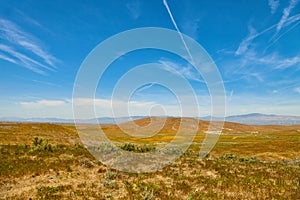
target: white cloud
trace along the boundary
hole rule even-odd
[[[298,65],[300,66],[300,56],[296,56],[294,57],[289,58],[278,60],[277,61],[277,66],[274,68],[279,69],[283,69],[288,68],[293,66]]]
[[[174,104],[159,104],[153,101],[144,102],[140,101],[132,101],[128,103],[124,101],[118,100],[114,101],[114,108],[117,112],[113,113],[112,111],[111,100],[103,99],[90,99],[88,98],[74,99],[78,104],[77,111],[81,114],[76,118],[85,119],[96,117],[117,117],[138,115],[141,116],[145,116],[153,114],[153,109],[156,106],[162,107],[165,115],[172,116],[181,116],[184,112],[184,116],[188,116],[192,117],[210,115],[212,114],[211,107],[210,96],[206,95],[196,96],[199,103],[196,109],[189,103],[193,97],[187,95],[182,98],[185,98],[185,105]],[[274,93],[275,96],[267,97],[249,96],[249,94],[236,94],[232,91],[226,95],[229,95],[226,101],[227,109],[227,115],[258,112],[267,113],[299,115],[298,107],[300,103],[298,99],[292,99],[288,100],[281,95],[277,95],[275,90]],[[16,114],[17,117],[49,117],[72,118],[72,107],[71,100],[51,100],[43,99],[45,100],[19,102],[20,107],[12,106],[12,112]],[[87,106],[93,106],[95,101],[95,113],[85,113]],[[295,87],[294,91],[300,94],[300,87]],[[121,108],[121,113],[117,110]],[[9,104],[5,106],[9,108]],[[213,114],[218,116],[218,113]]]
[[[247,37],[243,40],[242,41],[239,46],[237,50],[235,51],[235,55],[240,55],[246,52],[251,44],[254,38],[257,37],[257,32],[250,24],[248,27],[249,33]]]
[[[295,22],[296,22],[300,20],[300,14],[295,14],[297,15],[294,15],[288,18],[285,22],[284,26],[288,26],[294,23]]]
[[[234,94],[234,92],[235,91],[231,90],[228,96],[228,91],[226,96],[228,97],[226,97],[227,101],[228,104],[230,101],[231,101]]]
[[[139,93],[150,88],[156,84],[153,83],[148,84],[144,85],[136,90],[135,93]]]
[[[264,81],[264,79],[260,73],[256,72],[257,73],[250,73],[246,75],[254,77],[259,81],[262,82]]]
[[[190,18],[191,17],[193,16],[189,16],[189,17],[188,19],[184,20],[184,22],[182,26],[183,30],[184,34],[185,33],[194,39],[197,39],[198,38],[199,26],[199,24],[198,26],[200,20],[199,18],[191,19]]]
[[[9,46],[3,44],[0,49],[2,51],[6,52],[11,57],[17,58],[15,59],[4,59],[7,61],[24,66],[33,71],[37,73],[44,74],[45,69],[54,71],[55,67],[55,63],[59,60],[53,56],[44,49],[37,38],[30,34],[22,30],[21,28],[11,21],[0,18],[0,38],[4,40]],[[19,51],[26,52],[28,56],[25,55]],[[30,57],[29,54],[33,54]],[[38,68],[44,68],[43,69]]]
[[[280,2],[278,1],[280,0],[269,0],[268,3],[270,7],[271,11],[271,14],[274,14],[276,11],[278,7]]]
[[[261,57],[255,57],[249,58],[253,60],[252,61],[256,62],[256,64],[262,64],[271,66],[274,69],[285,69],[291,67],[298,66],[300,63],[300,56],[296,56],[287,58],[284,58],[275,53],[265,56]]]
[[[283,10],[283,14],[278,24],[277,25],[276,29],[277,33],[280,31],[285,24],[290,14],[293,9],[297,4],[300,1],[298,0],[290,0],[290,3],[288,7]]]
[[[40,100],[36,101],[19,102],[19,104],[23,106],[38,107],[44,106],[48,107],[49,106],[53,107],[65,105],[67,103],[66,101],[56,100]]]
[[[293,90],[299,94],[300,94],[300,87],[296,87],[298,88],[293,88],[295,89]]]
[[[100,117],[108,117],[106,116],[112,117],[114,116],[119,117],[123,116],[142,115],[149,115],[149,109],[150,111],[152,106],[156,104],[154,101],[127,101],[119,100],[115,99],[115,100],[95,98],[96,99],[88,98],[75,98],[77,99],[73,99],[73,108],[75,105],[75,116],[78,118],[94,118],[95,116]]]
[[[198,116],[199,114],[197,109],[201,110],[201,115],[210,114],[210,97],[205,96],[196,96],[195,98],[201,103],[195,109],[193,98],[195,97],[187,96],[183,96],[181,104],[177,102],[170,103],[170,102],[159,103],[155,101],[130,101],[116,100],[112,101],[107,99],[101,99],[81,98],[73,99],[73,106],[76,106],[74,114],[76,118],[80,119],[83,118],[94,118],[95,116],[100,117],[109,117],[138,116],[148,116],[154,113],[159,107],[163,109],[158,109],[161,111],[163,110],[164,115],[171,116],[182,116],[183,113],[185,117],[186,116]]]
[[[8,54],[13,58],[10,58],[12,63],[17,64],[31,70],[32,71],[36,73],[43,74],[45,74],[45,72],[39,68],[49,69],[47,70],[54,70],[47,66],[23,54],[18,52],[14,49],[11,47],[1,44],[0,45],[0,51],[6,52]],[[8,61],[7,58],[6,60]]]
[[[46,28],[41,25],[37,20],[32,18],[28,16],[23,12],[22,11],[17,9],[16,7],[15,10],[14,10],[17,15],[19,15],[19,16],[22,20],[28,24],[33,25],[39,28],[46,29]]]
[[[300,56],[297,55],[289,57],[284,57],[280,55],[276,52],[268,54],[265,53],[266,49],[268,48],[276,42],[285,34],[296,26],[298,25],[300,18],[300,14],[296,14],[296,15],[289,17],[288,16],[284,19],[284,23],[280,24],[281,23],[275,24],[259,32],[256,31],[252,26],[248,26],[249,32],[247,37],[241,41],[238,48],[235,52],[235,55],[239,55],[241,59],[240,60],[240,64],[241,68],[246,66],[251,67],[262,65],[265,67],[271,67],[271,69],[284,69],[292,67],[296,67],[299,66],[300,60]],[[272,30],[276,32],[278,26],[280,26],[280,29],[284,27],[288,27],[290,28],[285,32],[276,36],[271,37],[268,44],[265,48],[263,53],[259,53],[257,48],[261,44],[257,43],[254,43],[253,40]],[[257,76],[257,74],[251,74],[261,81],[263,80],[261,76]],[[289,3],[293,6],[291,7],[295,6],[298,1],[292,1]],[[291,27],[288,26],[294,25]],[[240,70],[242,69],[237,69]]]
[[[132,106],[139,107],[147,106],[155,104],[155,102],[148,102],[132,101],[126,102],[128,101],[117,100],[101,99],[97,98],[93,99],[89,98],[77,98],[72,100],[74,101],[75,105],[82,106],[89,106],[94,105],[100,108],[111,108],[112,106],[121,107],[127,106],[128,104]]]
[[[0,59],[2,59],[12,63],[17,64],[17,61],[12,58],[2,54],[0,54]]]
[[[190,80],[201,82],[205,82],[203,80],[198,73],[194,68],[193,66],[189,65],[184,66],[180,64],[165,60],[161,59],[160,61],[159,59],[159,63],[165,66],[164,70],[168,71],[178,76],[179,75],[181,75]]]
[[[245,54],[244,54],[241,62],[243,63],[243,66],[255,66],[262,65],[266,67],[270,67],[272,69],[276,70],[280,70],[292,67],[300,67],[300,56],[297,55],[292,57],[284,57],[280,56],[277,52],[263,56],[259,55],[258,53],[252,50]]]
[[[140,8],[140,2],[137,0],[133,0],[135,1],[128,2],[126,5],[127,8],[131,16],[134,20],[138,19],[141,13]]]
[[[61,87],[61,85],[55,84],[50,82],[38,80],[33,79],[30,81],[35,82],[40,84],[49,85],[47,86]]]
[[[272,25],[259,32],[256,32],[256,31],[253,27],[249,26],[248,27],[249,32],[247,37],[243,39],[239,45],[237,50],[235,51],[235,55],[241,55],[247,52],[250,47],[255,39],[265,34],[266,33],[275,29],[275,32],[280,25],[280,29],[288,27],[292,25],[294,26],[292,27],[285,32],[281,34],[276,33],[269,41],[270,44],[265,48],[265,50],[278,41],[281,37],[294,28],[299,24],[298,21],[300,21],[300,14],[296,14],[296,15],[284,19],[284,23],[280,22]],[[225,49],[219,51],[219,52],[224,53],[230,53],[232,52]]]

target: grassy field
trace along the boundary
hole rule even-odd
[[[230,123],[226,123],[221,136],[218,142],[207,158],[199,160],[198,155],[200,144],[204,137],[204,133],[208,126],[208,122],[199,121],[199,130],[189,150],[172,164],[154,173],[129,173],[121,172],[108,168],[93,158],[80,142],[74,125],[0,123],[0,199],[300,199],[300,130],[300,126],[253,126]],[[109,138],[114,141],[123,149],[133,151],[143,151],[146,145],[152,145],[153,149],[158,143],[171,141],[179,125],[178,119],[168,119],[161,131],[154,136],[138,139],[139,137],[127,135],[115,125],[104,125],[103,129]],[[149,118],[134,122],[144,127],[150,123]],[[126,129],[130,131],[132,127],[125,124]]]

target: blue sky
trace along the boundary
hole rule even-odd
[[[271,114],[300,115],[300,0],[256,0],[252,1],[242,0],[237,1],[229,0],[201,1],[195,0],[181,1],[167,0],[171,16],[162,0],[145,1],[137,0],[69,1],[5,0],[0,2],[0,64],[1,68],[0,79],[0,117],[49,117],[72,118],[72,99],[73,85],[80,66],[84,59],[95,46],[117,33],[135,28],[148,27],[161,27],[179,31],[191,37],[201,44],[215,62],[223,79],[226,92],[227,115],[242,114],[256,112]],[[130,53],[115,61],[102,79],[103,87],[99,87],[96,93],[97,116],[111,116],[110,101],[113,87],[123,74],[137,65],[148,63],[158,63],[174,69],[187,79],[195,90],[199,104],[200,116],[210,115],[210,96],[200,75],[183,59],[166,52],[150,49]],[[165,109],[164,114],[178,116],[178,103],[170,90],[150,83],[133,94],[130,104],[131,115],[162,114],[161,106]],[[128,106],[122,99],[116,101],[119,107]],[[82,103],[89,102],[87,98]],[[191,109],[190,116],[194,115]]]

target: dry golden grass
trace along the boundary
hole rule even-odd
[[[199,150],[209,123],[205,121],[199,121],[200,128],[190,148],[182,157],[172,164],[154,173],[149,173],[134,174],[118,172],[108,168],[95,160],[81,144],[74,126],[70,125],[41,124],[33,123],[22,124],[12,123],[0,123],[0,199],[151,199],[300,199],[300,161],[289,162],[283,160],[294,160],[300,158],[300,126],[254,126],[231,123],[225,123],[223,134],[207,159],[197,159]],[[128,136],[115,125],[107,125],[101,126],[109,138],[119,143],[131,143],[135,145],[148,144],[157,144],[172,140],[181,120],[171,118],[166,120],[165,126],[157,135],[140,139],[138,130],[136,136]],[[37,136],[52,145],[50,150],[46,148],[35,148],[31,141]],[[151,119],[144,119],[133,122],[146,128],[149,124]],[[126,129],[131,131],[131,124],[125,124]],[[81,125],[92,130],[95,126]],[[157,119],[156,123],[161,123]]]
[[[68,127],[54,124],[38,123],[0,123],[0,144],[3,145],[27,144],[31,144],[32,138],[36,136],[41,137],[45,139],[48,139],[51,144],[71,144],[80,143],[76,130]]]

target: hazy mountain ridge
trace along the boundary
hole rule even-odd
[[[258,113],[250,113],[252,114],[241,115],[237,115],[226,117],[226,121],[230,122],[234,122],[246,124],[253,124],[258,125],[273,124],[285,125],[296,124],[300,124],[300,116],[294,116],[276,115],[272,115],[274,114],[269,115]]]
[[[145,118],[145,116],[132,116],[130,117],[121,117],[115,118],[109,117],[105,117],[90,119],[82,119],[76,120],[76,123],[89,124],[94,124],[98,123],[105,124],[110,124],[121,123],[130,121],[138,119]],[[9,117],[2,117],[1,119],[0,117],[0,121],[5,122],[30,122],[49,123],[75,123],[74,119],[51,118],[29,118]]]
[[[225,121],[245,124],[262,125],[274,124],[275,125],[283,125],[300,124],[300,116],[275,115],[273,114],[249,113],[251,114],[238,115],[234,115],[225,117]],[[106,124],[113,124],[126,122],[139,119],[149,117],[147,116],[133,116],[129,117],[119,117],[115,118],[109,117],[105,117],[90,119],[81,119],[76,121],[77,123],[88,124],[93,124],[97,123]],[[47,123],[45,122],[52,123],[74,123],[73,119],[49,118],[29,118],[7,117],[1,117],[0,121],[13,122],[36,122]],[[218,121],[223,119],[218,117],[205,116],[198,119],[205,120],[211,120]],[[162,116],[165,117],[171,117],[169,116]]]

